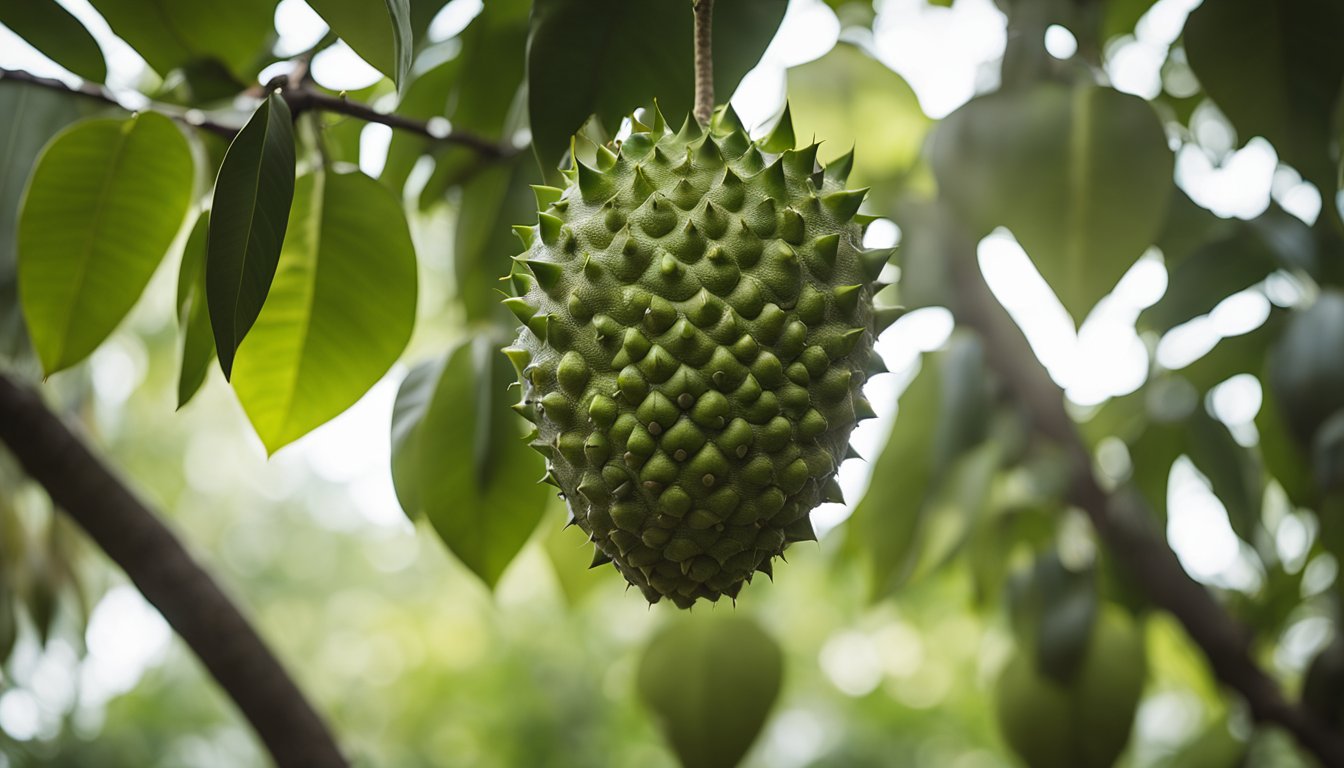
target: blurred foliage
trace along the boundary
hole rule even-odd
[[[312,1],[331,30],[306,52],[278,54],[275,0],[214,4],[94,0],[92,6],[151,69],[108,74],[110,48],[53,0],[0,9],[0,22],[70,72],[154,99],[139,114],[0,77],[0,365],[43,386],[245,606],[360,765],[433,766],[908,766],[1291,766],[1308,764],[1285,733],[1256,726],[1171,617],[1154,612],[1064,496],[1069,465],[998,382],[982,340],[963,328],[928,343],[933,308],[900,319],[878,344],[894,371],[869,389],[885,418],[860,435],[872,449],[841,472],[862,494],[818,511],[819,544],[794,547],[774,583],[759,579],[739,604],[649,608],[592,558],[519,436],[502,347],[514,330],[495,293],[517,247],[509,226],[531,224],[573,131],[589,155],[655,103],[678,124],[691,106],[691,15],[684,0],[645,3],[491,0],[454,36],[430,35],[445,0]],[[883,55],[882,34],[900,12],[950,20],[972,2],[794,1],[806,13],[836,13],[840,41],[782,73],[797,137],[822,139],[823,162],[855,149],[854,182],[869,187],[870,236],[900,244],[887,274],[907,309],[957,307],[949,263],[988,236],[1016,241],[1086,345],[1109,313],[1120,312],[1146,354],[1143,381],[1088,406],[1071,404],[1102,480],[1121,504],[1177,535],[1197,513],[1202,535],[1227,527],[1232,549],[1218,573],[1196,572],[1254,633],[1256,658],[1310,709],[1344,729],[1339,559],[1344,553],[1344,233],[1340,208],[1344,16],[1337,4],[1209,0],[1188,15],[1169,0],[1000,0],[1005,51],[977,76],[974,97],[937,122]],[[0,766],[232,766],[265,764],[258,743],[189,653],[3,452],[0,459]],[[329,49],[339,37],[387,78],[343,95],[427,124],[424,132],[394,131],[384,161],[360,119],[309,110],[288,130],[226,141],[179,118],[187,108],[235,129],[283,109],[257,82]],[[1242,219],[1216,216],[1184,167],[1190,157],[1229,168],[1257,136],[1277,153],[1273,202]],[[718,0],[715,87],[723,100],[761,59],[785,14],[785,1]],[[1118,77],[1125,55],[1154,54],[1159,87],[1145,97]],[[1166,286],[1136,307],[1124,285],[1152,267]],[[1058,60],[1043,45],[1050,25],[1067,27],[1078,49]],[[498,144],[498,156],[433,138],[449,128]],[[230,383],[215,365],[215,338],[229,338],[240,354]],[[294,198],[259,179],[296,171]],[[1012,257],[981,245],[987,275]],[[210,332],[213,319],[228,318],[237,337]],[[210,265],[237,279],[211,288]]]

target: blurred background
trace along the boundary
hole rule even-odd
[[[587,571],[589,552],[556,501],[492,591],[444,547],[427,524],[404,516],[391,481],[389,424],[399,384],[410,368],[460,337],[471,314],[459,302],[460,213],[472,190],[441,179],[437,159],[401,148],[388,127],[325,114],[330,146],[371,177],[398,174],[420,264],[419,316],[411,346],[391,372],[348,411],[269,458],[226,382],[213,365],[199,393],[179,411],[174,267],[165,263],[130,317],[85,365],[51,379],[49,386],[251,616],[361,766],[675,766],[676,761],[635,692],[641,652],[676,610],[647,604],[609,570]],[[844,525],[869,485],[873,462],[849,461],[839,475],[849,504],[826,504],[813,515],[821,541],[794,546],[773,580],[751,584],[738,602],[696,607],[695,611],[753,616],[783,650],[783,685],[772,713],[743,765],[990,768],[1017,764],[995,725],[991,689],[1015,642],[997,591],[1006,572],[980,573],[972,543],[874,601],[872,575]],[[240,766],[266,763],[251,732],[159,615],[2,455],[6,573],[29,599],[15,614],[15,640],[0,678],[0,766]],[[767,131],[788,97],[800,137],[824,138],[823,160],[856,145],[856,184],[874,186],[867,247],[904,246],[935,183],[925,143],[933,126],[978,95],[996,90],[1010,36],[1008,18],[994,0],[791,1],[773,40],[730,99],[754,135]],[[1188,312],[1143,315],[1169,294],[1171,255],[1151,246],[1119,272],[1119,281],[1092,309],[1071,315],[1010,230],[997,227],[976,246],[985,277],[1085,426],[1093,424],[1099,469],[1130,473],[1127,440],[1106,427],[1107,404],[1143,398],[1155,380],[1206,362],[1225,340],[1247,339],[1278,313],[1311,304],[1317,287],[1297,271],[1276,267]],[[1096,65],[1111,88],[1154,103],[1174,158],[1174,184],[1202,212],[1233,222],[1278,217],[1289,238],[1322,216],[1323,196],[1262,137],[1242,136],[1201,88],[1182,46],[1182,30],[1199,0],[1105,2],[1104,35],[1083,42],[1064,24],[1047,24],[1043,43],[1058,67]],[[1256,651],[1264,666],[1293,686],[1337,631],[1330,618],[1339,564],[1319,543],[1317,518],[1268,483],[1252,540],[1237,533],[1206,472],[1178,450],[1164,479],[1165,533],[1186,569],[1249,618],[1271,611]],[[1242,704],[1221,695],[1201,654],[1169,616],[1157,612],[1144,621],[1149,677],[1121,766],[1193,766],[1214,738],[1231,745],[1220,765],[1308,765],[1285,735],[1252,727]],[[900,393],[955,337],[949,310],[901,295],[912,309],[877,342],[889,369],[866,389],[880,417],[860,426],[853,442],[862,456],[877,457],[900,424]],[[59,0],[93,34],[107,59],[107,86],[131,109],[148,92],[161,99],[179,84],[160,79],[86,0]],[[1260,371],[1231,368],[1198,385],[1208,412],[1245,448],[1254,449],[1266,395]],[[413,73],[421,76],[458,57],[497,0],[451,0],[427,11]],[[388,80],[339,40],[311,57],[314,83],[391,109],[397,98]],[[312,50],[328,34],[325,22],[301,0],[280,0],[274,11],[276,56]],[[1081,513],[1062,510],[1041,536],[1067,563],[1094,561],[1096,545]],[[0,66],[77,83],[77,77],[1,26]],[[1032,478],[1006,470],[995,492],[1010,497]],[[282,60],[256,72],[259,83],[289,70]],[[530,135],[521,127],[505,139],[524,147]],[[1001,559],[1020,565],[1032,555],[1006,551]]]

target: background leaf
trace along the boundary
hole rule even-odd
[[[395,400],[391,422],[391,473],[395,491],[404,513],[413,521],[421,515],[420,428],[431,402],[446,361],[444,356],[419,363],[413,367],[401,383]]]
[[[205,271],[209,314],[222,369],[227,379],[231,374],[236,351],[260,313],[275,274],[294,196],[295,150],[291,114],[285,100],[275,93],[268,95],[230,145],[215,183]]]
[[[0,82],[0,161],[0,358],[36,367],[18,299],[17,272],[17,227],[21,198],[31,170],[42,147],[52,135],[80,116],[76,102],[56,92],[30,85],[11,82]]]
[[[1286,426],[1302,447],[1309,446],[1317,427],[1338,410],[1344,409],[1344,294],[1336,290],[1325,290],[1311,306],[1294,312],[1291,320],[1271,352],[1268,383],[1274,390],[1274,398],[1281,408]]]
[[[517,417],[509,407],[512,400],[506,387],[517,377],[498,345],[487,336],[477,336],[450,351],[435,385],[433,396],[421,419],[418,440],[403,442],[401,461],[418,468],[400,475],[413,481],[409,493],[399,489],[399,497],[414,504],[429,521],[450,550],[491,588],[533,533],[551,496],[550,487],[536,482],[544,472],[543,459],[524,442]]]
[[[54,61],[85,80],[100,84],[107,78],[106,63],[102,52],[92,35],[71,13],[54,0],[18,0],[0,4],[0,22]]]
[[[88,120],[64,130],[42,151],[26,192],[19,222],[19,293],[34,347],[48,375],[81,361],[107,337],[134,305],[179,230],[189,204],[193,177],[193,161],[185,138],[169,118],[148,111],[126,120]]]
[[[693,95],[693,19],[691,6],[684,0],[645,0],[635,3],[624,0],[537,0],[534,5],[528,51],[529,113],[536,152],[545,168],[553,168],[569,145],[569,139],[594,112],[608,133],[613,135],[620,119],[655,98],[670,120],[678,121],[691,110]],[[714,5],[713,32],[714,87],[718,102],[727,102],[743,76],[757,64],[779,26],[787,4],[786,0],[721,0]]]
[[[352,406],[388,370],[408,342],[415,316],[417,283],[415,253],[400,202],[385,188],[361,173],[315,173],[302,176],[297,183],[286,236],[271,292],[235,362],[233,384],[246,413],[271,454]]]
[[[901,183],[919,161],[923,142],[932,122],[925,116],[912,89],[903,78],[853,44],[841,43],[821,58],[788,70],[788,98],[796,136],[803,142],[813,137],[822,142],[817,157],[824,165],[854,149],[856,161],[847,184],[852,188],[873,187],[869,199],[878,207],[893,199]]]
[[[655,716],[683,766],[699,768],[731,768],[737,765],[759,733],[780,690],[784,662],[778,644],[753,620],[741,615],[712,612],[704,614],[679,614],[651,640],[640,662],[637,683],[639,696]]]
[[[215,354],[215,347],[206,300],[205,269],[209,212],[204,210],[198,217],[184,248],[178,278],[176,302],[179,326],[182,336],[180,370],[178,388],[178,409],[188,403],[203,383]]]
[[[1077,324],[1157,237],[1172,188],[1173,157],[1161,125],[1151,107],[1141,99],[1106,88],[1082,85],[1070,87],[1049,83],[1022,90],[1003,91],[974,99],[947,117],[935,132],[930,152],[940,189],[972,224],[984,232],[1001,225],[1010,228]]]
[[[412,46],[410,21],[411,15],[408,0],[311,0],[310,5],[327,23],[333,32],[343,40],[364,60],[400,85],[410,67]]]
[[[1334,196],[1336,169],[1331,153],[1331,119],[1344,83],[1344,48],[1337,44],[1344,35],[1344,6],[1331,2],[1262,2],[1258,0],[1224,0],[1202,4],[1189,15],[1183,37],[1189,63],[1205,90],[1237,129],[1242,140],[1261,135],[1272,143],[1282,159],[1319,188],[1327,200]]]
[[[106,20],[114,33],[132,46],[156,72],[163,76],[176,69],[214,58],[242,85],[255,80],[259,66],[260,55],[270,36],[274,34],[274,13],[277,0],[237,0],[225,3],[163,2],[159,0],[91,0],[92,5]]]

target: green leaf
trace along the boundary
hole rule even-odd
[[[360,173],[331,174],[320,172],[303,176],[297,181],[287,232],[272,288],[245,344],[238,349],[232,382],[246,413],[269,452],[274,452],[352,406],[393,364],[409,340],[415,316],[417,283],[415,253],[401,204],[386,188]]]
[[[536,205],[530,185],[538,182],[535,163],[521,159],[489,169],[478,174],[462,186],[462,199],[454,235],[453,262],[457,297],[470,321],[491,320],[509,329],[517,326],[516,318],[499,302],[500,277],[509,273],[512,266],[509,257],[521,249],[510,225],[536,220]]]
[[[1161,125],[1151,107],[1141,99],[1106,88],[1045,83],[1025,90],[1005,91],[974,99],[943,120],[934,134],[931,149],[932,164],[942,192],[982,234],[999,225],[1009,227],[1076,322],[1080,322],[1156,238],[1164,221],[1172,184],[1173,159]]]
[[[898,411],[885,447],[874,461],[871,483],[847,524],[846,547],[867,552],[872,575],[872,595],[874,599],[885,596],[908,575],[910,558],[918,527],[920,511],[936,471],[930,447],[937,429],[939,412],[940,371],[927,356],[920,370],[901,396]]]
[[[1259,451],[1268,471],[1282,486],[1290,501],[1297,507],[1315,508],[1318,498],[1306,454],[1289,432],[1285,423],[1283,406],[1278,402],[1274,387],[1265,385],[1273,378],[1266,366],[1260,377],[1262,384],[1262,405],[1255,418],[1255,424],[1259,437]]]
[[[20,298],[34,345],[47,375],[80,362],[110,334],[135,303],[178,232],[190,202],[194,165],[186,139],[169,118],[149,112],[124,120],[86,120],[62,131],[43,150],[28,186],[19,219],[18,273]]]
[[[992,412],[981,344],[974,336],[955,333],[946,351],[925,356],[921,369],[901,396],[897,416],[883,451],[874,462],[871,484],[851,517],[847,545],[864,551],[872,567],[874,600],[887,595],[911,579],[924,558],[926,571],[960,542],[966,525],[984,504],[987,487],[1002,455],[996,447],[959,464],[958,459],[984,440]],[[945,477],[966,487],[943,489]],[[924,551],[931,540],[931,552]]]
[[[395,400],[391,422],[391,472],[394,488],[403,511],[413,521],[421,514],[420,428],[431,402],[447,359],[441,357],[422,362],[413,367],[402,382]]]
[[[683,766],[702,768],[734,768],[746,754],[764,725],[780,690],[783,671],[783,653],[778,645],[753,619],[720,611],[693,615],[679,614],[652,638],[640,661],[637,680],[638,695],[654,716]]]
[[[179,270],[177,290],[177,306],[179,327],[182,333],[182,348],[178,390],[178,409],[187,404],[202,385],[215,354],[215,347],[206,300],[205,269],[209,215],[207,211],[200,214],[185,245]]]
[[[1289,164],[1320,189],[1324,199],[1331,200],[1336,186],[1336,168],[1331,156],[1331,119],[1344,82],[1344,48],[1337,43],[1344,35],[1344,6],[1330,2],[1263,2],[1259,0],[1224,0],[1202,4],[1189,15],[1183,36],[1189,63],[1204,89],[1237,129],[1242,140],[1261,135],[1273,144],[1281,160]]]
[[[91,0],[92,4],[108,23],[114,33],[128,43],[159,75],[167,75],[170,71],[213,58],[223,64],[241,84],[255,80],[262,56],[267,53],[268,40],[274,33],[274,15],[276,0],[238,0],[220,3],[185,2],[165,2],[161,0]]]
[[[398,483],[398,494],[411,517],[426,516],[448,548],[489,586],[493,586],[538,525],[550,497],[550,487],[537,482],[544,472],[544,460],[524,442],[507,387],[517,376],[493,339],[481,334],[450,350],[434,383],[433,395],[412,434],[400,441],[399,458],[394,459],[394,478]],[[418,402],[434,368],[430,368],[414,385]],[[418,409],[407,406],[399,423],[406,425]]]
[[[0,4],[0,22],[58,64],[84,79],[101,85],[106,79],[106,63],[101,50],[92,35],[71,13],[54,0],[18,0]]]
[[[1172,465],[1184,450],[1185,440],[1179,425],[1150,420],[1139,435],[1127,444],[1131,461],[1131,472],[1129,481],[1153,510],[1159,520],[1165,522],[1167,518],[1168,488]]]
[[[854,149],[856,161],[848,182],[851,187],[873,187],[873,201],[894,200],[902,182],[919,160],[924,139],[932,123],[922,112],[914,92],[904,79],[853,44],[841,43],[820,59],[788,70],[788,95],[795,132],[800,140],[823,139],[818,156],[824,165]]]
[[[462,59],[456,56],[416,76],[405,88],[396,111],[400,115],[410,118],[423,120],[447,114],[449,96],[458,80]],[[379,179],[391,189],[400,192],[419,157],[430,151],[434,144],[431,140],[405,131],[397,131],[392,134],[385,163]]]
[[[0,357],[34,369],[38,366],[32,352],[18,299],[16,264],[17,244],[17,225],[21,198],[32,167],[42,147],[54,133],[79,117],[78,103],[64,94],[32,85],[0,81]]]
[[[1249,543],[1255,541],[1255,533],[1261,526],[1261,511],[1263,495],[1263,469],[1255,455],[1236,441],[1226,426],[1212,417],[1202,408],[1196,408],[1186,426],[1186,449],[1192,462],[1209,479],[1213,492],[1224,505],[1231,526],[1238,536]]]
[[[1169,280],[1167,290],[1158,302],[1143,311],[1139,319],[1139,325],[1164,333],[1176,326],[1209,312],[1224,299],[1259,282],[1279,268],[1314,272],[1316,268],[1315,244],[1310,228],[1300,220],[1274,205],[1265,213],[1250,222],[1237,222],[1218,228],[1224,235],[1195,249],[1189,256],[1169,265]]]
[[[410,22],[411,15],[408,0],[311,0],[310,5],[327,23],[332,31],[343,40],[364,60],[399,84],[403,81],[410,66],[413,45]]]
[[[529,113],[535,148],[544,168],[553,168],[569,145],[569,138],[594,112],[608,132],[614,134],[620,120],[638,106],[656,98],[665,114],[675,119],[690,112],[693,98],[693,10],[687,0],[537,0],[534,5],[528,51]],[[714,6],[713,37],[714,87],[718,102],[727,102],[743,76],[756,65],[780,25],[787,4],[786,0],[722,0]]]
[[[206,289],[210,319],[224,377],[231,377],[236,351],[260,313],[276,271],[294,194],[295,150],[291,113],[284,99],[274,93],[267,97],[232,142],[216,177],[205,267]]]
[[[1270,385],[1280,406],[1289,431],[1304,448],[1310,445],[1317,427],[1335,412],[1344,408],[1344,294],[1333,288],[1322,292],[1314,304],[1303,310],[1297,310],[1270,354]]]
[[[542,544],[553,566],[559,584],[571,608],[577,606],[593,589],[605,584],[615,584],[608,570],[591,567],[594,555],[594,545],[569,525],[571,516],[566,503],[553,495],[545,515]]]

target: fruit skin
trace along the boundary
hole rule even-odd
[[[1147,666],[1142,631],[1123,609],[1108,605],[1100,609],[1083,659],[1074,678],[1064,686],[1037,670],[1032,653],[1019,648],[1002,671],[995,690],[996,713],[1005,740],[1030,768],[1109,768],[1125,748],[1142,691]]]
[[[531,444],[549,460],[546,480],[562,490],[576,525],[595,543],[594,566],[610,562],[653,603],[665,596],[683,608],[702,598],[734,597],[755,572],[771,573],[771,560],[791,542],[816,538],[807,515],[822,500],[840,500],[834,475],[856,421],[873,413],[860,391],[869,370],[879,370],[871,345],[887,315],[873,312],[874,281],[891,252],[861,250],[862,226],[856,211],[866,191],[844,191],[852,154],[818,170],[815,144],[795,151],[788,112],[770,137],[753,143],[731,109],[719,109],[705,131],[691,119],[674,135],[656,109],[650,126],[639,124],[615,152],[599,146],[594,168],[575,158],[566,189],[538,187],[538,225],[515,228],[526,247],[509,277],[517,296],[504,301],[524,325],[507,354],[519,370],[524,395],[514,409],[537,425]]]

